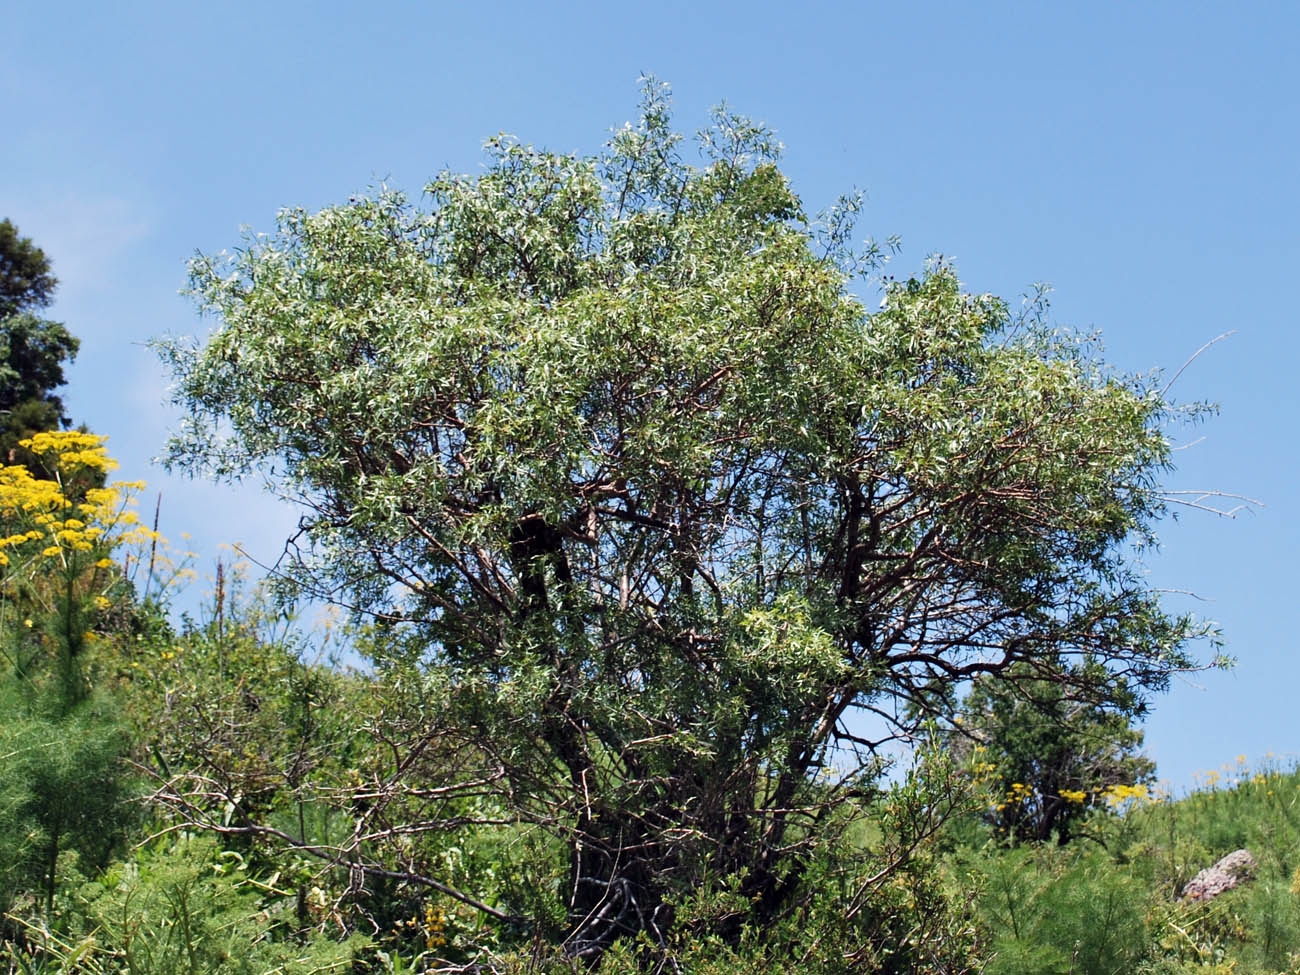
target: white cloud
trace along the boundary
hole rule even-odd
[[[133,246],[147,238],[154,224],[139,204],[121,197],[107,196],[78,197],[74,194],[44,192],[30,195],[9,204],[6,215],[15,223],[22,234],[31,238],[50,258],[59,281],[59,304],[78,303],[113,284],[124,262],[129,259]]]

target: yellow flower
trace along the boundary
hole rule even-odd
[[[105,447],[106,437],[75,431],[50,431],[37,433],[30,438],[20,441],[20,445],[39,455],[51,453],[55,454],[55,463],[61,470],[72,470],[83,468],[98,472],[106,472],[118,468],[117,462],[108,456]]]
[[[120,545],[146,544],[161,540],[159,535],[141,526],[138,514],[128,508],[134,501],[133,493],[144,488],[143,482],[115,482],[104,487],[76,488],[80,495],[65,493],[65,485],[85,484],[84,471],[98,476],[119,466],[105,451],[105,437],[78,431],[46,431],[21,441],[23,446],[43,457],[45,466],[58,471],[55,479],[37,478],[24,465],[0,465],[0,550],[0,567],[27,563],[12,554],[30,543],[44,543],[32,547],[42,558],[66,557],[68,553],[90,553],[97,568],[112,568],[107,552]],[[79,570],[83,564],[72,561],[66,568]]]
[[[1131,785],[1117,784],[1109,787],[1100,794],[1111,808],[1118,808],[1131,800],[1135,803],[1150,801],[1150,795],[1145,785],[1137,784]]]

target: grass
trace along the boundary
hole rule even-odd
[[[1130,972],[1170,975],[1188,972],[1230,972],[1234,975],[1300,974],[1300,772],[1270,760],[1252,769],[1242,758],[1236,766],[1202,774],[1198,787],[1181,798],[1158,797],[1115,814],[1095,816],[1083,836],[1066,847],[989,845],[955,850],[951,867],[977,891],[978,910],[991,940],[988,975],[1113,975]],[[1198,871],[1240,847],[1249,849],[1259,864],[1253,880],[1209,902],[1193,904],[1178,900],[1183,887]]]

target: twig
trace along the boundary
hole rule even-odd
[[[1185,362],[1165,385],[1160,392],[1161,398],[1165,396],[1171,387],[1194,360],[1216,343],[1235,334],[1237,330],[1231,330],[1216,337],[1203,345],[1190,357]]]

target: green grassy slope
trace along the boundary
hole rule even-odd
[[[1204,775],[1199,789],[1180,799],[1159,799],[1134,806],[1122,814],[1093,819],[1084,837],[1066,847],[1038,846],[966,848],[953,853],[954,880],[977,890],[978,912],[988,935],[989,975],[1031,975],[1035,973],[1172,973],[1213,971],[1247,975],[1300,972],[1300,775],[1270,762],[1251,770],[1242,758],[1240,765]],[[1250,850],[1258,864],[1253,880],[1206,903],[1185,903],[1178,898],[1187,882],[1201,869],[1240,847]]]

